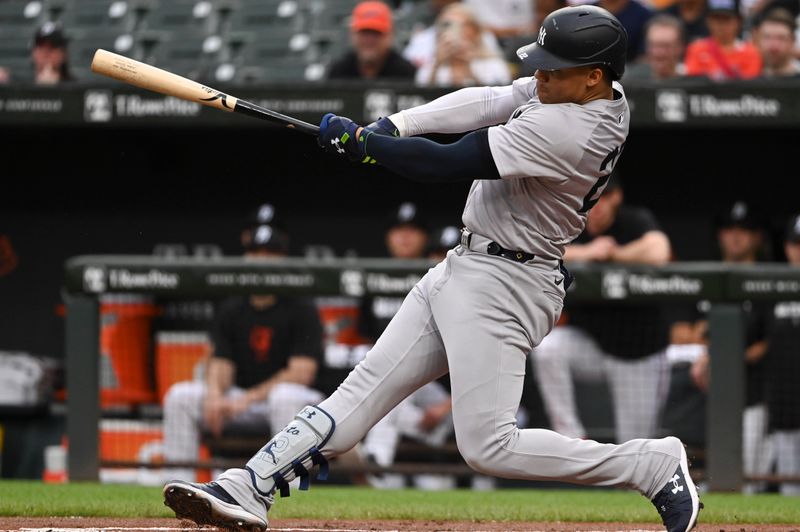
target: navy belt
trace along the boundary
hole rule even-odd
[[[479,236],[465,229],[462,229],[461,244],[470,249],[478,251],[482,251],[490,255],[496,256],[500,256],[513,261],[523,263],[535,259],[535,254],[518,250],[511,250],[504,248],[499,244],[484,237]],[[472,245],[473,235],[487,242],[476,242],[474,248]],[[485,248],[483,249],[475,249],[477,248]]]

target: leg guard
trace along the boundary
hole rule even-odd
[[[283,496],[289,496],[288,482],[296,477],[300,477],[300,490],[307,490],[310,483],[308,469],[314,465],[320,465],[320,471],[316,477],[322,480],[327,478],[327,462],[320,450],[334,432],[335,422],[331,416],[317,406],[306,406],[295,416],[294,421],[277,434],[255,455],[246,463],[246,468],[250,473],[255,487],[262,496],[270,496],[277,488]]]

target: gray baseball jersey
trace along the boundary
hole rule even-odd
[[[584,104],[543,104],[539,101],[534,78],[514,82],[512,94],[516,102],[521,102],[506,123],[489,129],[490,148],[502,180],[475,180],[470,191],[463,216],[463,221],[467,229],[490,238],[504,247],[559,258],[563,255],[564,246],[579,235],[585,226],[586,214],[591,203],[601,193],[606,181],[602,177],[610,174],[628,134],[630,112],[621,85],[614,83],[617,98],[613,100],[600,99]]]

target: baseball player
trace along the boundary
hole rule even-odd
[[[560,261],[564,246],[582,232],[588,210],[594,205],[617,161],[628,134],[630,113],[619,79],[624,72],[627,35],[617,18],[595,5],[558,9],[545,18],[536,41],[518,50],[519,57],[537,70],[533,78],[518,79],[509,86],[461,89],[418,107],[395,114],[363,128],[342,116],[324,115],[318,142],[330,153],[369,163],[376,161],[393,172],[421,181],[473,181],[462,217],[464,228],[460,244],[418,282],[371,351],[332,395],[318,405],[307,406],[241,468],[228,469],[208,485],[173,481],[164,486],[165,503],[181,518],[229,528],[266,529],[275,491],[288,492],[287,482],[300,476],[300,489],[308,488],[311,467],[319,466],[318,478],[325,478],[328,459],[352,448],[376,422],[413,391],[449,371],[454,425],[459,452],[477,472],[512,479],[547,480],[634,489],[653,501],[668,531],[687,531],[695,525],[701,504],[689,470],[684,446],[678,438],[636,439],[617,445],[566,437],[545,429],[519,429],[514,419],[522,393],[527,355],[553,327],[561,312],[569,275]],[[458,141],[442,145],[419,135],[431,133],[466,133]]]

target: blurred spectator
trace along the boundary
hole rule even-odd
[[[612,306],[605,304],[589,304],[565,307],[564,324],[558,326],[534,349],[532,358],[536,378],[552,428],[563,435],[579,438],[587,437],[586,429],[579,418],[574,389],[574,381],[607,381],[611,391],[617,443],[636,438],[655,437],[660,413],[668,391],[669,373],[665,350],[667,343],[667,329],[661,306],[628,304],[620,302]],[[671,250],[670,241],[649,209],[624,205],[624,194],[616,175],[609,182],[594,206],[588,211],[586,229],[574,242],[566,246],[564,262],[608,262],[624,264],[664,264],[670,260]]]
[[[362,452],[367,455],[367,460],[386,466],[393,464],[396,449],[401,437],[406,436],[434,447],[441,446],[453,433],[450,393],[438,379],[427,384],[410,395],[373,427],[362,442]],[[392,213],[387,223],[385,240],[387,251],[393,259],[419,259],[425,257],[429,230],[428,223],[414,203],[402,202]],[[361,335],[373,343],[378,339],[400,307],[404,297],[375,296],[363,298],[359,327]],[[455,487],[455,479],[448,476],[428,475],[418,475],[414,477],[414,484],[419,488],[436,489]],[[404,485],[404,479],[397,475],[374,475],[367,478],[374,487],[387,488],[398,488]]]
[[[768,78],[787,77],[800,77],[800,60],[795,57],[796,22],[791,13],[785,9],[776,7],[766,12],[763,16],[759,17],[758,22],[753,35],[755,44],[761,55],[763,63],[762,77]]]
[[[437,45],[435,57],[420,66],[416,74],[416,83],[421,86],[448,86],[459,87],[477,85],[505,85],[511,82],[511,73],[507,63],[501,54],[491,52],[484,44],[481,36],[483,28],[470,9],[461,3],[453,3],[443,9],[436,21],[437,31]]]
[[[322,353],[322,327],[318,311],[314,303],[301,298],[291,298],[269,294],[255,294],[250,296],[230,297],[220,304],[211,328],[211,336],[214,351],[207,364],[204,379],[176,383],[168,391],[164,400],[164,454],[167,462],[189,462],[197,460],[201,432],[206,431],[218,437],[225,431],[260,430],[264,432],[282,430],[303,406],[320,402],[324,397],[322,393],[312,388]],[[247,243],[244,256],[251,259],[278,258],[286,256],[289,244],[288,234],[270,224],[244,230],[249,236],[241,238]],[[189,470],[168,470],[170,477],[193,480],[195,472]]]
[[[644,54],[645,46],[645,26],[647,22],[653,14],[653,10],[645,3],[638,0],[598,0],[600,1],[590,2],[591,5],[596,5],[605,9],[614,14],[626,30],[628,37],[627,61],[632,62],[636,60]]]
[[[534,8],[534,21],[530,33],[526,35],[521,35],[515,38],[507,39],[505,49],[505,58],[511,70],[513,78],[533,76],[535,71],[525,63],[521,62],[516,53],[519,48],[536,41],[539,29],[544,18],[552,12],[568,5],[567,0],[536,0]]]
[[[44,85],[50,85],[73,80],[68,64],[67,50],[68,46],[68,41],[62,29],[57,23],[47,22],[38,29],[35,35],[31,54],[34,70],[34,83]]]
[[[393,48],[394,44],[393,18],[391,8],[385,3],[378,1],[367,1],[357,4],[353,10],[350,27],[351,43],[352,49],[330,66],[328,79],[351,79],[374,80],[380,79],[413,80],[416,68]]]
[[[448,251],[457,246],[460,242],[461,232],[459,228],[452,225],[447,225],[434,230],[430,238],[427,253],[428,258],[433,260],[440,261],[446,257]]]
[[[435,60],[437,45],[437,28],[435,22],[445,7],[450,4],[457,2],[459,0],[428,0],[428,5],[433,15],[433,23],[426,28],[413,34],[403,51],[403,56],[418,68],[422,65],[431,62]],[[481,34],[481,38],[484,46],[493,54],[502,54],[502,50],[494,34],[490,31],[484,28]]]
[[[686,42],[689,43],[697,39],[705,38],[709,36],[709,30],[706,23],[707,5],[707,0],[678,0],[671,5],[660,10],[658,13],[672,15],[681,20],[685,28]]]
[[[671,15],[663,14],[656,14],[648,22],[646,30],[646,49],[644,59],[627,67],[624,76],[625,80],[635,79],[659,81],[674,79],[683,75],[685,71],[682,61],[685,48],[685,41],[684,26],[680,20]]]
[[[0,85],[9,83],[10,81],[10,72],[4,67],[0,66]]]
[[[482,26],[493,33],[502,45],[511,38],[532,33],[534,22],[534,7],[535,1],[529,0],[495,0],[491,1],[481,0],[463,0],[463,3],[471,9]]]
[[[708,8],[706,20],[710,33],[709,37],[697,40],[688,45],[685,60],[687,76],[704,76],[716,81],[720,81],[755,78],[761,74],[762,66],[761,56],[754,44],[740,39],[742,27],[742,17],[740,13],[739,0],[708,0]]]
[[[767,388],[766,393],[770,428],[775,447],[776,475],[800,478],[800,399],[798,399],[797,386],[800,381],[800,353],[797,348],[800,344],[800,301],[782,301],[774,304],[767,328],[767,338],[768,350],[765,356],[765,363],[767,370]],[[795,267],[800,267],[800,215],[794,215],[788,222],[784,236],[784,250],[788,263]],[[785,495],[800,496],[800,481],[781,483],[780,492]]]
[[[745,320],[746,398],[743,420],[743,468],[746,476],[768,474],[774,455],[771,441],[767,437],[767,410],[764,402],[765,390],[765,375],[763,359],[767,348],[764,327],[765,312],[761,306],[745,300],[742,305]],[[764,237],[761,221],[744,201],[737,201],[719,216],[717,233],[722,262],[732,264],[755,264],[759,259]],[[691,367],[691,376],[698,388],[707,392],[710,376],[709,354],[704,350]],[[707,334],[708,324],[705,316],[711,305],[707,302],[700,302],[697,311],[700,316],[694,323],[695,337],[694,343],[708,344]],[[762,482],[745,485],[746,492],[761,491],[765,487]]]

